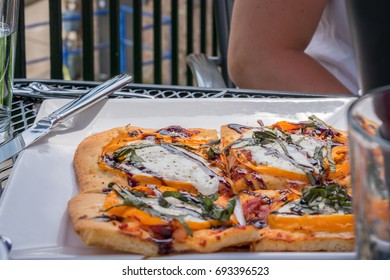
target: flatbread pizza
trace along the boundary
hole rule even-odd
[[[81,142],[75,153],[74,162],[80,193],[70,200],[68,207],[74,228],[86,244],[150,256],[188,252],[208,253],[235,248],[256,251],[353,251],[353,215],[346,210],[351,197],[346,134],[327,125],[313,116],[306,123],[279,122],[271,126],[249,127],[235,124],[223,125],[219,131],[201,128],[184,128],[176,125],[163,128],[146,128],[131,126],[115,128],[92,135]]]

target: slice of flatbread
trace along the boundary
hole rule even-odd
[[[245,191],[240,194],[240,200],[246,222],[259,228],[260,239],[254,242],[251,246],[251,250],[260,252],[271,251],[304,251],[308,252],[319,251],[331,251],[335,252],[346,251],[353,251],[355,242],[352,210],[350,205],[351,199],[347,192],[335,186],[327,187],[315,187],[309,188],[302,194],[292,189],[278,190],[269,190]],[[329,197],[332,197],[333,202],[329,202]]]
[[[138,198],[132,197],[139,202],[142,201],[153,206],[152,208],[141,206],[133,201],[138,207],[132,206],[127,202],[129,206],[123,206],[123,202],[113,190],[107,194],[87,193],[77,195],[69,203],[69,211],[75,230],[79,234],[86,244],[149,256],[187,252],[209,253],[218,251],[228,247],[248,245],[259,238],[258,230],[252,226],[240,226],[235,220],[234,215],[229,214],[229,218],[226,222],[206,219],[197,213],[198,209],[193,203],[187,203],[175,204],[176,198],[165,196],[165,199],[176,206],[164,208],[156,204],[154,199],[150,197],[146,198],[141,196]],[[218,204],[223,204],[220,197]],[[185,197],[191,197],[187,192]],[[192,200],[197,199],[192,196]],[[189,228],[187,231],[185,226]]]
[[[308,121],[296,123],[286,122],[279,122],[271,126],[250,127],[234,124],[221,126],[222,159],[226,165],[227,173],[233,183],[233,189],[236,194],[243,190],[276,189],[294,188],[300,190],[308,185],[317,185],[323,182],[332,182],[349,187],[349,166],[347,150],[347,140],[345,134],[327,125],[313,116]]]
[[[98,192],[111,182],[116,182],[122,185],[133,185],[145,184],[166,185],[193,192],[202,192],[207,195],[214,193],[221,187],[229,191],[230,184],[224,180],[222,170],[208,159],[208,151],[218,144],[217,131],[199,128],[186,129],[176,126],[172,126],[161,129],[150,129],[131,126],[126,126],[109,130],[87,137],[78,147],[75,153],[74,162],[80,192]]]

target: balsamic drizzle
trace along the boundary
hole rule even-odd
[[[228,124],[227,127],[235,131],[240,134],[242,134],[246,132],[246,131],[247,130],[248,130],[254,129],[256,127],[246,126],[248,125],[234,124]],[[243,130],[241,129],[247,129]]]

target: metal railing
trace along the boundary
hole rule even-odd
[[[154,0],[149,2],[153,4],[153,41],[152,46],[153,54],[152,58],[153,70],[152,80],[147,81],[157,84],[163,84],[163,75],[170,75],[170,84],[179,85],[192,85],[193,81],[191,73],[183,62],[187,54],[200,52],[212,56],[218,55],[219,51],[218,47],[216,22],[210,14],[214,14],[215,0]],[[139,0],[132,0],[132,21],[131,26],[126,26],[127,30],[132,28],[132,54],[126,57],[121,40],[121,29],[123,25],[120,20],[121,0],[108,0],[109,30],[109,75],[113,76],[124,71],[120,61],[126,58],[126,63],[132,64],[134,83],[145,83],[145,78],[142,69],[146,60],[143,54],[143,14],[145,6],[145,1]],[[82,63],[82,80],[91,81],[95,80],[95,72],[96,62],[94,58],[96,26],[94,22],[94,0],[79,0],[81,5]],[[64,48],[62,36],[62,26],[63,22],[62,13],[63,1],[59,0],[48,0],[49,11],[50,59],[50,79],[63,79],[63,56]],[[15,68],[15,78],[29,78],[26,69],[25,0],[20,0],[20,12],[17,49],[17,56]],[[163,6],[170,5],[169,45],[170,59],[169,71],[163,69],[164,52],[162,27],[163,15]],[[185,25],[185,37],[181,36],[182,32],[183,25]],[[194,8],[196,4],[199,11],[195,15]],[[183,19],[183,12],[179,13],[179,9],[186,12]],[[206,28],[211,24],[213,28]]]

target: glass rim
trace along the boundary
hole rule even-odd
[[[351,128],[362,136],[369,141],[377,144],[380,146],[390,150],[390,140],[385,140],[384,138],[377,136],[378,135],[373,136],[369,134],[357,123],[353,117],[352,112],[353,110],[363,102],[364,102],[368,99],[372,99],[375,94],[385,94],[384,91],[390,91],[390,85],[386,85],[386,86],[379,87],[372,90],[363,96],[355,100],[348,109],[347,114],[347,120]]]

